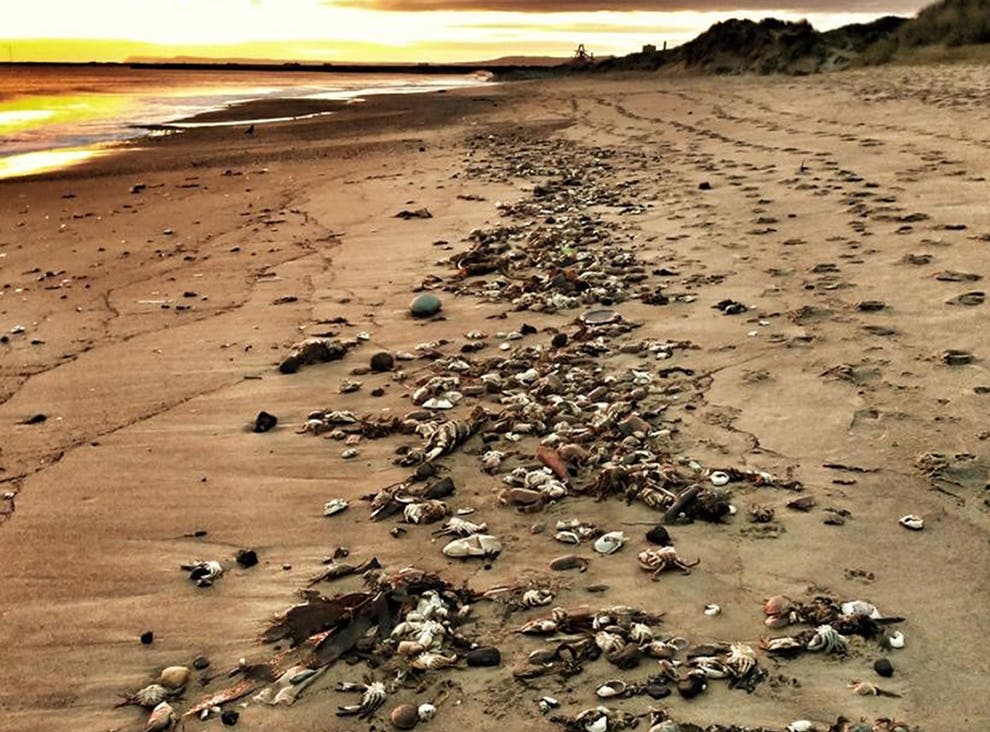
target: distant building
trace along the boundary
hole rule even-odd
[[[655,54],[657,50],[656,46],[652,44],[647,44],[642,47],[642,54]]]

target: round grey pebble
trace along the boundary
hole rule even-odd
[[[414,317],[430,317],[438,313],[442,309],[442,304],[439,298],[432,294],[425,293],[420,295],[413,299],[409,306],[410,312]]]

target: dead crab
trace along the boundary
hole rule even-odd
[[[675,568],[679,569],[685,574],[691,574],[691,568],[699,564],[700,559],[693,562],[688,562],[679,558],[674,547],[667,546],[647,549],[639,553],[638,558],[640,566],[643,570],[652,572],[652,577],[654,581],[659,579],[660,574],[667,570]]]

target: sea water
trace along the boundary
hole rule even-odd
[[[384,73],[351,73],[286,71],[136,69],[111,66],[62,66],[0,65],[0,178],[16,177],[66,167],[113,150],[114,143],[153,133],[148,129],[248,101],[284,98],[338,100],[357,100],[369,94],[413,93],[484,84],[488,79],[482,75],[455,76]],[[236,124],[273,122],[291,118],[239,119]],[[170,129],[181,130],[182,124]]]

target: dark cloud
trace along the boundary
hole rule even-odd
[[[860,13],[912,15],[930,0],[645,0],[574,0],[564,3],[553,0],[334,0],[333,4],[387,11],[500,11],[542,13],[612,11],[654,11],[663,12],[686,11],[715,12],[747,12],[823,14],[854,12]]]

